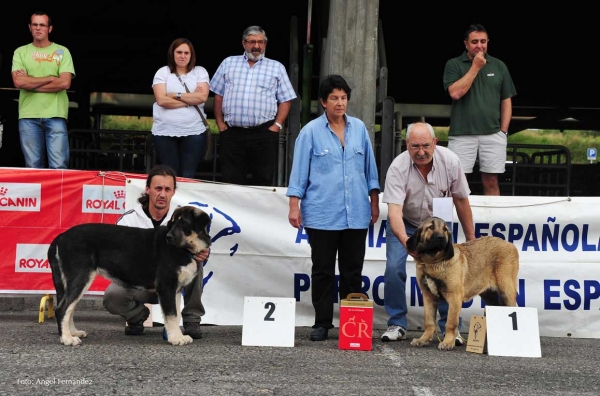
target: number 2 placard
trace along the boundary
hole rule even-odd
[[[487,327],[487,339],[488,355],[503,356],[537,357],[541,357],[541,348],[540,344],[537,308],[523,307],[514,307],[486,306],[485,311]]]
[[[242,345],[249,346],[269,346],[290,347],[294,347],[295,329],[295,312],[296,300],[292,298],[258,297],[244,297],[244,304],[242,337]]]

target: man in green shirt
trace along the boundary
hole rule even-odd
[[[24,155],[26,168],[44,168],[46,164],[53,169],[67,169],[69,161],[69,147],[67,125],[69,102],[67,92],[75,75],[73,63],[69,50],[65,47],[50,41],[49,35],[53,28],[51,18],[47,13],[41,11],[31,14],[29,28],[33,37],[33,42],[18,48],[14,52],[11,72],[14,86],[20,90],[19,101],[19,130],[21,147]]]
[[[461,56],[449,60],[445,66],[443,78],[444,88],[452,99],[451,117],[448,142],[448,148],[458,155],[464,173],[472,173],[475,160],[479,156],[479,169],[481,173],[484,195],[499,195],[498,174],[505,171],[507,140],[508,130],[512,115],[512,97],[516,95],[516,90],[507,67],[502,61],[487,54],[488,42],[487,30],[481,24],[474,24],[467,29],[464,43],[466,50]]]

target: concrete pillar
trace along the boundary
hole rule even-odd
[[[349,102],[347,114],[362,119],[369,131],[372,143],[374,145],[375,110],[376,104],[376,81],[378,62],[378,49],[377,36],[379,5],[379,0],[330,0],[329,19],[327,37],[321,68],[321,78],[329,74],[340,74],[345,78],[352,90],[352,96]]]

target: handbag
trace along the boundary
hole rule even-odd
[[[197,111],[201,117],[202,121],[206,128],[205,135],[206,133],[206,140],[205,149],[203,154],[200,159],[204,162],[208,162],[212,161],[214,157],[213,148],[214,143],[213,142],[213,136],[208,123],[201,110],[198,105],[194,105],[194,107]],[[187,93],[191,93],[190,92],[187,86],[183,81],[178,73],[175,74],[179,80],[184,87]]]

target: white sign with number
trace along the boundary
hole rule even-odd
[[[487,330],[488,355],[493,356],[541,357],[541,349],[539,333],[538,315],[537,308],[525,307],[516,307],[486,306],[485,311]]]
[[[242,337],[242,345],[247,346],[267,346],[290,347],[294,347],[295,331],[295,314],[296,300],[292,298],[256,297],[244,297],[244,303]]]

